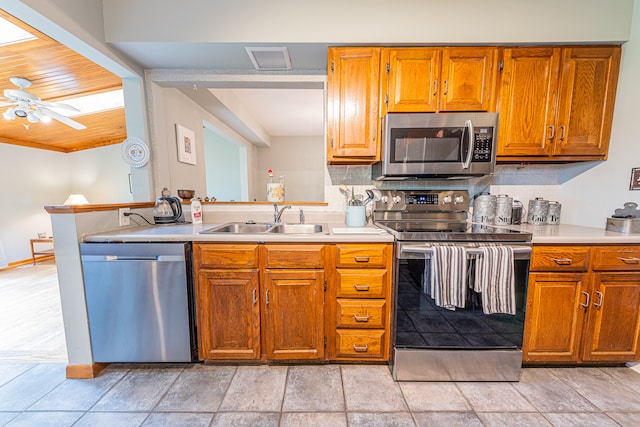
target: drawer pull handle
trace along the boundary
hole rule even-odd
[[[371,288],[370,287],[368,284],[364,285],[354,284],[354,287],[356,291],[367,291]]]
[[[355,256],[354,258],[356,262],[369,262],[369,256]]]
[[[253,289],[252,294],[252,303],[254,306],[257,302],[257,290],[255,289]]]
[[[554,258],[553,260],[556,264],[561,265],[571,265],[572,263],[572,259],[567,258],[561,259],[556,259]]]
[[[580,292],[585,295],[586,299],[585,303],[583,304],[581,303],[580,305],[585,308],[587,308],[589,306],[590,298],[590,294],[584,291]]]
[[[365,323],[369,321],[370,316],[367,314],[363,316],[360,316],[356,314],[353,315],[353,316],[356,322],[361,322]]]
[[[367,352],[368,350],[368,344],[366,344],[363,346],[355,344],[353,344],[353,348],[355,352],[362,352],[360,353]]]
[[[596,304],[594,301],[594,306],[600,308],[602,306],[603,300],[603,293],[599,291],[596,291],[596,293],[599,297],[599,300]]]
[[[619,257],[619,258],[623,263],[628,264],[639,264],[640,260],[639,258],[634,258],[636,257],[629,258]]]

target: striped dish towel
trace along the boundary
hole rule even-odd
[[[474,291],[481,293],[483,310],[485,314],[503,313],[515,315],[516,310],[515,303],[515,289],[513,249],[508,246],[487,246],[485,247],[480,247],[482,254],[476,261],[476,268],[474,286]]]
[[[456,307],[464,308],[465,304],[467,288],[467,259],[465,247],[451,246],[433,246],[433,247],[433,253],[431,259],[431,271],[430,284],[431,296],[434,300],[436,305],[454,311]]]

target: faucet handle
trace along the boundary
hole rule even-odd
[[[299,222],[300,224],[304,224],[305,222],[305,218],[303,210],[303,208],[300,208],[299,211]]]

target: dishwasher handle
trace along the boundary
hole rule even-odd
[[[140,261],[163,262],[184,262],[186,257],[178,255],[141,256],[137,255],[136,256],[118,255],[83,255],[81,258],[83,262],[103,262],[126,261]]]

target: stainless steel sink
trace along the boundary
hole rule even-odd
[[[269,230],[273,228],[274,224],[268,223],[249,223],[231,222],[200,232],[204,234],[215,233],[245,234],[261,233]]]
[[[286,234],[317,234],[321,233],[328,234],[328,229],[325,224],[277,224],[272,228],[267,231],[271,233]]]

